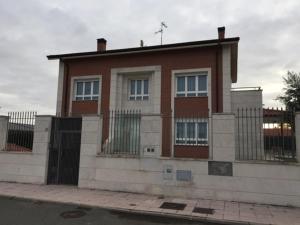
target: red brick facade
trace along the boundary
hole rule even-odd
[[[171,157],[172,142],[171,133],[172,128],[171,124],[172,122],[171,118],[173,111],[178,116],[186,116],[195,114],[195,112],[200,112],[207,117],[208,111],[215,112],[222,112],[223,105],[222,54],[222,44],[217,44],[210,46],[202,46],[190,48],[175,49],[171,49],[127,54],[103,55],[92,57],[86,57],[67,59],[60,59],[64,61],[64,80],[61,112],[63,116],[101,113],[107,115],[109,110],[110,96],[110,85],[111,69],[116,68],[150,66],[161,65],[161,108],[163,132],[162,135],[162,156]],[[179,70],[194,69],[197,68],[211,68],[211,109],[209,109],[208,97],[179,97],[174,99],[174,109],[172,109],[172,94],[171,92],[172,70]],[[101,90],[101,112],[98,112],[97,101],[74,101],[70,104],[70,99],[71,81],[72,77],[95,75],[102,75]],[[174,147],[174,157],[193,157],[208,158],[208,147],[196,147],[186,146],[185,148],[176,146]],[[104,119],[103,124],[103,141],[108,137],[109,121]],[[237,56],[232,53],[236,57],[230,62],[234,67]],[[230,44],[233,49],[235,44]],[[69,107],[72,106],[71,114]],[[232,73],[232,77],[237,76]]]

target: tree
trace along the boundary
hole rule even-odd
[[[292,111],[300,111],[300,73],[296,73],[291,71],[288,71],[286,76],[284,77],[283,78],[284,85],[285,87],[283,89],[284,93],[283,94],[278,96],[276,99],[283,103],[286,107],[287,110]]]

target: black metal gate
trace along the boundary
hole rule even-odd
[[[47,180],[47,184],[61,184],[76,185],[78,184],[80,152],[81,136],[82,118],[76,118],[70,117],[68,118],[53,118],[52,123],[51,136],[49,148],[48,173]]]

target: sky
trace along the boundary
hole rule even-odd
[[[0,0],[0,114],[5,114],[9,111],[22,110],[33,110],[41,114],[55,114],[58,71],[58,61],[47,61],[46,55],[87,51],[96,51],[96,38],[107,38],[107,49],[138,47],[141,39],[147,46],[160,44],[160,36],[154,34],[159,28],[161,20],[165,22],[168,26],[164,34],[164,44],[217,38],[217,27],[226,26],[226,37],[240,37],[238,63],[238,81],[233,87],[256,87],[260,86],[263,90],[263,100],[264,106],[274,107],[281,106],[279,102],[274,100],[282,91],[283,86],[282,78],[288,70],[300,72],[300,0],[294,0],[258,0],[247,1],[237,0],[143,0],[74,0],[70,1],[54,0],[49,1],[35,0],[18,1],[14,0]]]

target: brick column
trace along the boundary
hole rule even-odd
[[[212,148],[213,148],[212,152],[213,156],[212,157],[214,161],[231,161],[231,162],[235,160],[235,118],[234,114],[226,113],[218,113],[212,115],[212,130],[211,135],[212,133]]]
[[[6,143],[7,137],[8,120],[8,117],[6,116],[0,116],[0,151],[5,150]]]
[[[98,116],[82,116],[82,121],[81,144],[80,155],[79,178],[79,184],[78,182],[79,187],[91,187],[92,183],[95,179],[96,173],[96,158],[97,154],[101,152],[102,132],[102,117]]]
[[[295,119],[295,130],[296,146],[296,158],[299,163],[300,163],[300,112],[296,112]]]
[[[46,183],[47,181],[48,162],[49,148],[50,138],[51,134],[52,116],[46,115],[40,115],[36,117],[34,129],[33,147],[32,151],[34,158],[38,158],[40,161],[39,163],[42,167],[44,172],[43,173],[44,178],[43,179],[43,183]]]
[[[141,155],[145,156],[154,157],[160,157],[161,153],[161,148],[162,126],[162,120],[161,115],[142,115],[141,119],[140,132],[140,147],[139,151],[141,151]]]

